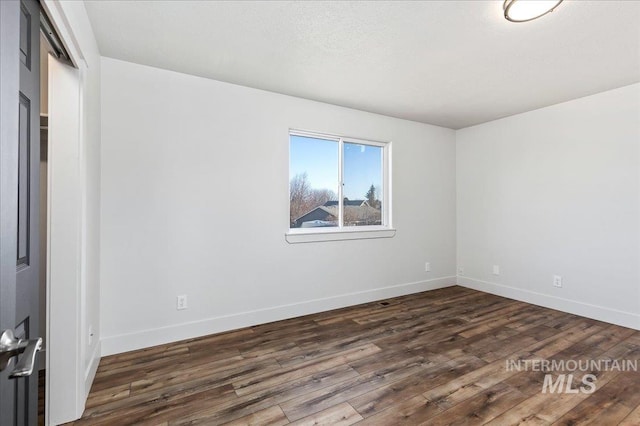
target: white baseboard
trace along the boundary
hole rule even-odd
[[[640,330],[640,315],[630,312],[622,311],[600,306],[557,297],[509,286],[475,279],[463,276],[457,276],[457,284],[464,287],[512,299],[581,316],[638,330]]]
[[[114,336],[105,337],[101,340],[102,346],[102,355],[105,356],[207,335],[296,317],[399,296],[447,287],[455,285],[456,279],[455,275],[428,280],[386,287],[296,303],[212,318],[198,321]]]

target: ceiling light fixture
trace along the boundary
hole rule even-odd
[[[543,16],[553,11],[563,0],[505,0],[503,4],[504,15],[506,19],[512,22],[525,22],[533,20]]]

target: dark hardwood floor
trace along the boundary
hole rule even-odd
[[[293,319],[102,358],[83,416],[75,425],[172,424],[232,424],[239,425],[332,424],[409,425],[548,424],[640,425],[640,372],[606,368],[575,372],[568,361],[607,360],[627,360],[627,366],[640,359],[640,332],[459,287],[452,287]],[[571,388],[542,393],[545,371],[518,371],[506,363],[536,359],[566,362],[564,371],[552,371],[553,384],[558,384],[560,374],[575,374]],[[596,376],[594,393],[579,391],[584,373]]]

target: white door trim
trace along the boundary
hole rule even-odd
[[[51,58],[49,62],[49,137],[48,168],[47,285],[47,367],[45,424],[59,424],[77,419],[82,415],[87,397],[100,360],[100,344],[90,355],[86,332],[86,201],[85,190],[86,174],[84,114],[84,87],[88,66],[76,35],[81,29],[74,29],[70,22],[78,22],[77,17],[69,16],[77,11],[57,1],[43,0],[42,4],[76,68],[71,67]]]

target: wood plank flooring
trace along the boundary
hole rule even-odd
[[[75,425],[188,425],[197,424],[268,425],[348,425],[352,424],[377,425],[481,425],[549,424],[640,425],[640,372],[600,368],[575,372],[575,382],[568,392],[542,393],[545,372],[507,368],[506,360],[564,360],[566,370],[553,372],[553,380],[572,371],[567,361],[626,360],[640,364],[640,332],[633,330],[455,286],[244,329],[102,358],[83,416]],[[582,374],[594,373],[596,389],[593,393],[580,392]]]

